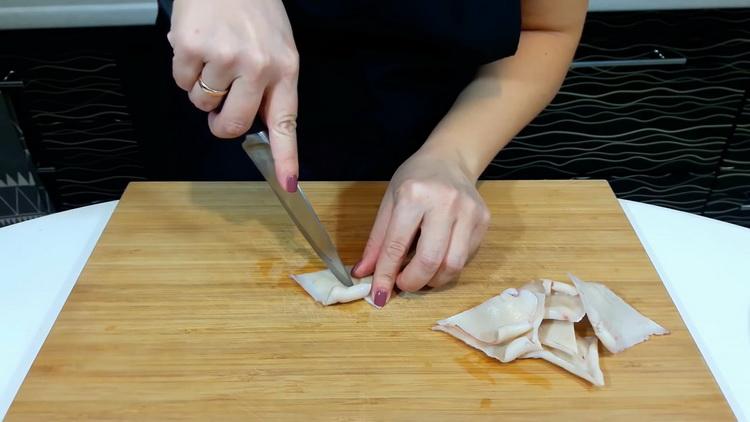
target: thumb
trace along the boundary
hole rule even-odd
[[[383,243],[393,209],[393,205],[390,193],[386,192],[382,200],[365,247],[362,258],[355,266],[352,271],[353,276],[361,278],[373,274]]]

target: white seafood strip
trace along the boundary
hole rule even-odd
[[[573,374],[578,376],[588,381],[597,386],[604,386],[604,377],[599,365],[599,360],[596,337],[588,337],[584,338],[576,337],[577,351],[575,354],[569,354],[557,349],[546,347],[541,351],[530,352],[522,357],[525,358],[537,358],[545,360],[562,368]]]
[[[539,338],[542,345],[559,350],[568,354],[572,355],[577,353],[577,345],[573,321],[549,320],[544,320],[539,329]]]
[[[585,314],[584,309],[577,291],[574,286],[561,282],[543,279],[530,282],[520,288],[523,290],[528,290],[537,293],[546,295],[545,302],[544,319],[559,320],[577,322],[581,320]]]
[[[529,291],[545,295],[550,295],[551,291],[552,280],[541,279],[539,280],[534,280],[527,283],[520,288],[522,290],[529,290]]]
[[[554,292],[549,296],[547,298],[547,304],[545,308],[545,319],[578,322],[584,317],[585,313],[581,299],[578,295],[574,296],[564,293],[558,292]]]
[[[610,352],[617,353],[644,341],[652,335],[658,335],[669,334],[668,330],[641,314],[603,284],[582,281],[573,275],[569,274],[580,295],[586,313],[596,335]]]
[[[572,296],[577,296],[578,292],[576,288],[572,285],[562,282],[556,281],[552,281],[551,287],[552,293],[561,293],[566,294]]]
[[[363,299],[369,299],[369,293],[371,289],[372,279],[372,275],[361,279],[352,278],[354,285],[350,287],[344,285],[328,270],[296,275],[292,275],[292,278],[302,287],[306,290],[308,294],[321,304],[326,306],[338,303],[343,303]]]
[[[542,350],[538,335],[538,330],[544,314],[544,295],[527,290],[508,289],[501,294],[490,299],[475,307],[444,320],[438,321],[433,330],[445,332],[461,340],[467,344],[502,362],[509,362],[527,353]]]

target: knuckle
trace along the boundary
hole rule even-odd
[[[405,242],[398,240],[393,240],[388,243],[385,250],[386,256],[392,260],[399,260],[405,255],[407,250],[407,246]]]
[[[462,200],[462,197],[459,192],[453,189],[445,188],[442,189],[440,194],[442,199],[446,205],[447,209],[451,211],[455,215],[459,215],[466,212],[472,211],[466,207],[472,207],[467,202]]]
[[[443,198],[448,202],[452,204],[458,204],[462,203],[463,198],[459,191],[453,187],[447,186],[441,186],[437,189],[442,199]]]
[[[441,287],[442,284],[437,280],[431,280],[427,285],[428,287],[433,288],[437,288]]]
[[[217,136],[231,138],[238,137],[244,134],[249,128],[247,124],[243,122],[236,120],[230,120],[219,127],[219,133],[216,133]]]
[[[249,66],[244,68],[242,72],[241,77],[245,79],[252,88],[253,90],[257,90],[256,92],[262,93],[265,88],[265,84],[263,71],[253,66]]]
[[[480,221],[484,226],[489,225],[489,224],[491,220],[491,212],[485,206],[481,211],[480,217]]]
[[[192,90],[189,95],[191,102],[199,109],[205,112],[209,112],[216,108],[217,105],[216,102],[202,96],[195,94],[194,95]]]
[[[271,63],[271,57],[265,53],[257,52],[248,56],[248,60],[252,65],[256,73],[262,73],[266,71],[269,67]]]
[[[231,48],[226,47],[222,48],[215,50],[211,58],[214,61],[218,64],[222,66],[229,67],[235,65],[239,60],[239,52]]]
[[[190,57],[201,56],[203,51],[203,47],[197,38],[186,35],[184,32],[177,32],[174,37],[174,48],[175,52]]]
[[[288,137],[294,136],[296,133],[296,129],[297,125],[296,120],[296,115],[292,114],[288,114],[280,116],[276,119],[272,129],[278,134]]]
[[[415,199],[420,198],[424,195],[427,188],[425,183],[419,180],[411,179],[407,179],[403,181],[396,191],[396,196],[400,198],[407,199]]]
[[[386,286],[394,284],[394,279],[395,281],[396,276],[393,272],[387,271],[385,271],[380,273],[376,274],[377,282],[378,285]],[[374,285],[376,283],[375,279],[374,281]]]
[[[407,292],[416,292],[420,290],[422,286],[416,283],[401,277],[396,282],[396,286],[401,290]]]
[[[281,55],[278,64],[279,69],[282,76],[289,77],[297,77],[299,70],[299,56],[296,50],[292,49]]]
[[[178,87],[184,91],[190,92],[193,86],[188,80],[180,71],[181,70],[174,67],[173,70],[173,78]]]
[[[466,256],[462,254],[462,255],[447,258],[445,264],[445,271],[448,275],[455,276],[462,271],[465,265],[466,261]]]
[[[202,111],[207,112],[213,111],[216,107],[216,105],[208,100],[202,99],[196,99],[192,101],[194,102],[193,103],[196,107],[197,108]]]
[[[447,284],[450,282],[450,278],[446,277],[444,274],[439,277],[437,277],[429,282],[428,285],[429,286],[433,288],[438,288],[443,286]]]
[[[437,255],[433,254],[419,254],[416,258],[417,263],[423,269],[429,272],[433,273],[438,270],[441,264],[441,259]]]
[[[463,203],[463,207],[467,213],[468,212],[472,216],[476,214],[480,208],[480,206],[477,202],[470,198],[466,197],[461,201]]]

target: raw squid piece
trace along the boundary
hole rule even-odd
[[[367,277],[360,279],[353,278],[354,285],[350,287],[344,285],[328,270],[298,275],[292,275],[292,278],[312,297],[318,302],[326,306],[338,303],[343,303],[363,299],[369,299],[369,293],[371,289],[372,280],[372,276]]]
[[[532,281],[517,289],[509,289],[474,308],[437,323],[433,330],[446,332],[458,338],[467,344],[502,362],[508,362],[520,358],[533,358],[545,360],[597,386],[604,386],[604,377],[599,364],[598,343],[602,342],[609,351],[616,353],[644,341],[652,334],[668,334],[667,330],[639,313],[610,290],[602,284],[585,282],[570,274],[574,285],[545,279]],[[597,336],[582,338],[576,335],[575,326],[586,314]]]
[[[566,283],[544,279],[532,281],[521,287],[522,290],[527,290],[545,295],[545,310],[544,319],[579,322],[585,314],[581,300],[575,287]]]
[[[641,314],[604,285],[592,282],[585,282],[571,274],[569,275],[580,295],[585,311],[597,337],[610,352],[617,353],[644,341],[652,335],[660,335],[669,334],[668,330]]]
[[[502,362],[509,362],[529,352],[542,350],[538,335],[538,330],[544,314],[544,295],[526,290],[508,289],[501,294],[490,299],[475,307],[444,320],[438,321],[433,330],[445,332],[461,340],[467,344]]]
[[[541,351],[530,352],[522,357],[525,358],[537,358],[545,360],[566,370],[590,382],[596,386],[604,386],[604,377],[599,365],[598,344],[596,337],[587,337],[585,338],[575,337],[577,349],[574,354],[569,354],[561,350],[550,347],[546,347]]]
[[[539,329],[539,338],[542,345],[559,350],[568,354],[576,354],[578,349],[576,341],[576,337],[574,327],[574,323],[569,321],[551,320],[544,320]]]

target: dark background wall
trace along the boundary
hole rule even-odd
[[[713,217],[750,227],[750,105],[747,100],[750,83],[750,9],[591,13],[574,64],[557,98],[494,161],[482,177],[489,179],[520,178],[603,178],[608,180],[618,196]],[[201,160],[183,147],[197,132],[206,130],[202,116],[186,106],[183,95],[171,81],[171,53],[165,39],[166,26],[163,17],[157,26],[144,27],[13,31],[0,32],[0,77],[7,85],[0,88],[8,113],[0,113],[3,150],[0,166],[0,225],[50,212],[118,198],[130,180],[185,178]],[[16,194],[7,183],[19,181],[21,173],[29,205],[23,210],[5,198]]]
[[[710,11],[591,14],[572,69],[554,102],[499,155],[486,175],[493,178],[606,178],[620,197],[710,216],[750,226],[750,186],[747,169],[750,157],[747,140],[747,117],[740,112],[747,107],[747,95],[750,79],[750,17],[749,11]]]

